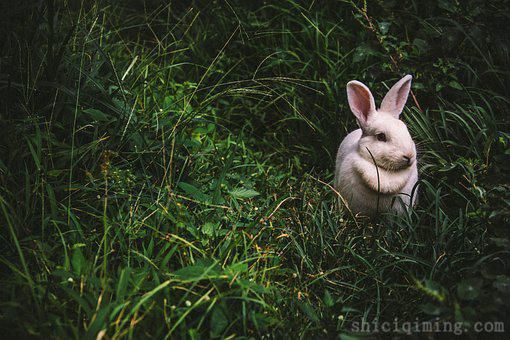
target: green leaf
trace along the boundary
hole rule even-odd
[[[427,303],[419,306],[419,307],[424,313],[428,315],[439,316],[444,310],[444,308],[440,306],[431,303]]]
[[[215,275],[219,274],[216,263],[209,260],[198,260],[195,264],[190,266],[184,267],[174,272],[175,275],[184,280],[198,280],[208,278]]]
[[[508,294],[510,293],[510,277],[503,275],[499,275],[493,285],[497,290],[503,293]]]
[[[391,22],[385,21],[383,21],[379,23],[379,27],[382,34],[385,35],[387,34],[391,25]]]
[[[202,226],[202,228],[201,229],[204,234],[208,236],[214,236],[218,225],[217,223],[207,222]]]
[[[462,85],[458,82],[454,80],[453,80],[449,82],[449,86],[453,88],[458,90],[462,90],[463,89]]]
[[[94,120],[100,122],[105,122],[110,121],[110,119],[106,114],[99,110],[91,108],[88,109],[86,109],[82,111],[86,113]]]
[[[80,248],[78,246],[73,252],[72,258],[71,261],[72,267],[75,273],[79,275],[81,274],[85,266],[86,262],[86,260]]]
[[[422,39],[417,38],[413,40],[413,45],[418,49],[419,53],[423,53],[427,52],[430,48],[430,47],[427,41]]]
[[[179,182],[178,186],[182,189],[189,195],[193,198],[201,202],[210,202],[211,200],[210,196],[204,193],[199,189],[193,185],[183,182]]]
[[[303,303],[299,303],[298,305],[300,308],[308,318],[312,321],[317,323],[320,320],[316,312],[312,306],[308,303],[304,302]]]
[[[237,274],[248,271],[248,264],[244,262],[240,262],[238,263],[231,264],[227,269],[232,273],[235,274]]]
[[[375,50],[370,47],[370,46],[366,44],[362,44],[356,48],[353,54],[353,62],[356,63],[363,61],[369,56],[376,55]]]
[[[251,189],[241,188],[237,188],[233,189],[229,192],[231,196],[236,197],[234,198],[246,199],[254,197],[258,195],[260,195],[260,193],[256,191]]]
[[[124,298],[127,288],[131,272],[131,267],[127,267],[122,269],[117,287],[116,294],[116,300],[121,302]]]
[[[198,330],[194,328],[190,328],[188,331],[189,336],[191,340],[197,340],[201,339],[200,336],[200,334]]]
[[[324,295],[324,299],[323,297],[324,304],[328,307],[332,307],[334,304],[335,303],[329,291],[327,290],[325,290]]]
[[[268,287],[265,287],[256,283],[255,281],[251,281],[247,279],[237,279],[236,282],[242,289],[248,291],[250,290],[258,294],[263,294],[268,292],[272,288]]]
[[[457,295],[460,299],[465,300],[472,300],[478,297],[483,283],[483,279],[479,278],[470,278],[472,279],[467,279],[460,282],[457,286]]]
[[[219,305],[216,305],[212,312],[211,319],[210,318],[211,326],[211,332],[212,337],[217,337],[221,335],[221,334],[224,330],[229,324],[228,318],[225,312],[223,307]]]
[[[259,312],[254,312],[253,310],[250,314],[250,317],[254,324],[257,330],[262,331],[268,327],[272,325],[278,324],[278,320],[275,318],[270,316],[270,315]]]
[[[80,295],[79,291],[76,290],[62,284],[59,288],[61,289],[73,300],[83,309],[86,315],[91,316],[94,310],[91,305],[90,307],[89,301]],[[67,301],[69,300],[64,300]]]
[[[497,247],[508,249],[510,249],[510,240],[507,238],[501,238],[494,237],[488,239]]]

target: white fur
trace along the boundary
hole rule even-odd
[[[380,109],[376,109],[374,99],[369,89],[359,81],[352,81],[347,84],[348,99],[351,110],[357,119],[360,128],[348,134],[342,142],[337,152],[335,175],[335,187],[353,213],[369,216],[375,215],[377,211],[382,212],[393,211],[400,214],[404,212],[409,205],[415,205],[417,197],[417,190],[413,195],[411,203],[412,191],[418,179],[416,148],[406,126],[399,118],[408,96],[412,79],[411,75],[406,75],[391,88],[383,100]],[[379,133],[384,133],[387,141],[381,141],[376,138]],[[375,158],[377,169],[374,163]],[[403,157],[408,157],[410,161]]]

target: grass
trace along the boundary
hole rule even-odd
[[[507,1],[492,1],[486,6],[445,1],[436,4],[407,1],[403,7],[391,2],[333,2],[325,4],[288,1],[275,3],[205,2],[160,4],[155,1],[25,2],[6,3],[0,69],[1,126],[0,190],[1,222],[0,330],[5,336],[75,338],[206,337],[361,336],[351,330],[353,323],[365,320],[436,320],[460,322],[469,332],[477,321],[509,321],[510,282],[509,265],[509,91],[510,43],[502,28],[510,15]],[[336,149],[344,136],[356,126],[345,96],[345,83],[355,78],[369,85],[379,100],[395,79],[408,72],[414,75],[412,95],[402,116],[419,148],[420,191],[419,206],[404,217],[385,215],[378,221],[359,220],[335,205],[336,197],[331,187]]]

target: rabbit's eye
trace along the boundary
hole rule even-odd
[[[378,133],[377,135],[376,133],[376,137],[378,141],[386,142],[387,140],[385,133]]]

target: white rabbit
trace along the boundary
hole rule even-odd
[[[376,109],[374,99],[370,91],[363,83],[354,80],[347,83],[347,93],[349,105],[358,122],[360,128],[348,134],[342,142],[337,153],[335,175],[335,187],[353,213],[368,216],[373,216],[378,212],[384,212],[393,211],[399,214],[403,213],[409,205],[415,205],[417,197],[417,190],[413,190],[418,179],[416,148],[406,126],[399,118],[409,94],[412,76],[407,74],[391,88],[384,98],[379,109]]]

